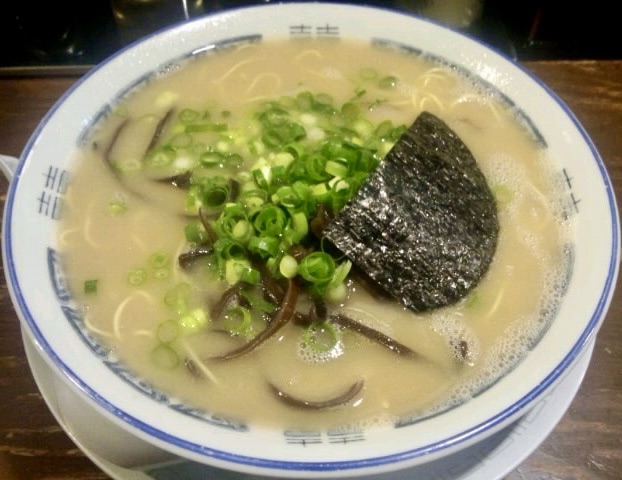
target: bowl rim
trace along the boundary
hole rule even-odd
[[[550,388],[597,332],[611,299],[617,278],[619,265],[619,239],[620,229],[616,202],[610,180],[602,158],[580,122],[560,98],[543,83],[524,68],[492,50],[482,43],[433,23],[383,8],[347,4],[291,3],[285,4],[247,7],[210,14],[187,23],[166,28],[124,48],[87,73],[56,102],[36,128],[23,151],[15,176],[9,187],[3,221],[3,258],[11,296],[21,320],[27,325],[27,329],[52,365],[62,371],[72,387],[76,388],[115,421],[132,428],[135,433],[143,438],[187,456],[189,451],[195,459],[209,458],[227,467],[271,469],[276,474],[285,471],[290,475],[296,471],[334,474],[338,471],[350,474],[359,469],[367,473],[374,469],[387,469],[390,465],[411,463],[423,458],[429,459],[475,442],[483,432],[493,433],[523,412],[538,397]],[[113,62],[125,57],[139,47],[152,44],[174,31],[185,31],[215,22],[235,22],[238,16],[250,16],[275,9],[321,9],[332,12],[344,8],[364,14],[380,14],[436,29],[451,38],[466,39],[496,62],[502,62],[520,71],[541,88],[559,107],[575,128],[591,155],[605,188],[611,226],[610,251],[605,282],[597,302],[592,309],[590,319],[572,347],[554,369],[547,374],[536,387],[530,390],[518,401],[484,421],[454,435],[415,449],[399,450],[392,454],[339,461],[335,460],[310,461],[276,460],[238,454],[190,442],[155,427],[112,403],[71,368],[47,340],[25,298],[13,254],[13,230],[16,195],[27,163],[42,133],[59,110],[72,95]]]

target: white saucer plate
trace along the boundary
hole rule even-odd
[[[560,382],[525,415],[514,423],[483,441],[442,459],[380,476],[374,476],[378,480],[411,480],[416,477],[431,480],[499,480],[518,466],[546,439],[561,419],[571,404],[582,382],[588,367],[594,347],[593,343],[586,347]],[[269,478],[223,470],[183,459],[177,461],[135,469],[122,468],[85,447],[76,432],[71,431],[63,420],[56,401],[53,373],[28,335],[24,335],[24,346],[32,373],[45,401],[57,420],[73,441],[91,461],[114,480],[202,480],[207,478],[215,480],[265,480]]]

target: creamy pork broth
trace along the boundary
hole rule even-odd
[[[201,409],[234,418],[284,427],[326,428],[344,424],[382,425],[402,416],[420,415],[467,399],[511,368],[541,335],[561,293],[565,268],[563,247],[567,233],[555,193],[551,159],[510,107],[450,69],[425,58],[384,47],[332,41],[247,44],[197,58],[175,70],[158,76],[116,103],[108,117],[95,126],[83,148],[78,151],[65,201],[59,236],[67,280],[84,312],[85,323],[122,361],[156,387]],[[179,268],[175,259],[191,247],[186,237],[185,192],[153,179],[157,172],[150,167],[147,180],[135,169],[152,140],[159,121],[171,110],[174,115],[186,109],[211,112],[213,122],[230,126],[228,132],[208,133],[205,138],[227,153],[238,153],[244,162],[233,170],[247,172],[262,156],[262,151],[250,150],[246,142],[254,127],[247,121],[260,103],[305,91],[330,95],[336,106],[357,98],[367,119],[374,124],[387,120],[408,126],[424,109],[440,117],[459,135],[475,156],[497,199],[500,228],[498,247],[488,274],[472,293],[456,305],[426,313],[414,313],[393,302],[376,299],[357,283],[347,281],[347,297],[328,304],[329,312],[339,311],[413,349],[417,357],[401,357],[355,332],[339,329],[339,341],[328,355],[300,344],[304,327],[291,322],[257,349],[232,360],[215,361],[208,358],[233,349],[250,339],[221,332],[223,324],[209,320],[210,310],[230,285],[214,278],[213,269],[201,263],[190,271]],[[165,301],[180,284],[191,285],[185,296],[186,309],[208,308],[206,326],[166,342],[180,358],[178,363],[153,358],[166,321],[176,322],[182,314]],[[362,389],[345,405],[317,410],[297,408],[278,400],[269,384],[299,399],[318,401],[335,398],[362,380]],[[305,116],[307,135],[322,139],[321,127]],[[175,120],[165,124],[158,141],[164,142],[174,134]],[[221,175],[228,167],[214,166],[205,175]],[[308,303],[303,296],[298,303],[301,311],[307,311]],[[378,147],[386,154],[392,143],[386,141]],[[85,284],[97,286],[85,294]],[[191,370],[183,362],[190,359]]]

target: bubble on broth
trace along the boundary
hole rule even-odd
[[[311,364],[329,362],[341,356],[344,352],[342,343],[338,340],[335,345],[329,349],[325,350],[319,350],[303,342],[299,342],[299,347],[297,353],[298,357],[302,359],[303,361]]]
[[[476,333],[472,331],[459,315],[434,315],[431,320],[431,327],[440,335],[445,338],[453,353],[453,355],[457,361],[464,362],[471,365],[480,357],[480,347],[478,338]]]
[[[469,342],[469,350],[473,348],[472,360],[479,362],[483,365],[474,375],[468,375],[454,386],[444,400],[433,405],[424,411],[410,417],[409,423],[436,413],[444,411],[469,400],[482,392],[497,380],[501,378],[518,365],[539,340],[552,320],[563,295],[565,286],[565,269],[553,266],[548,272],[543,286],[541,308],[528,315],[514,319],[506,328],[505,333],[488,350],[482,358],[477,343],[477,336],[468,334],[468,329],[460,323],[460,319],[441,316],[434,317],[434,326],[447,337],[449,342],[457,338]]]

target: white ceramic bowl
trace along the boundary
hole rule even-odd
[[[11,295],[24,330],[65,388],[58,402],[66,423],[78,429],[90,422],[99,425],[98,435],[90,435],[95,446],[119,463],[128,465],[167,459],[171,454],[228,469],[281,477],[337,477],[376,474],[427,462],[456,452],[490,436],[521,416],[555,385],[595,336],[608,306],[617,277],[619,254],[619,221],[613,189],[595,147],[571,112],[551,91],[516,64],[475,41],[434,24],[391,11],[352,5],[303,3],[271,5],[228,11],[196,20],[156,34],[120,52],[87,74],[56,103],[31,137],[12,175],[3,224],[3,259]],[[545,141],[568,181],[565,193],[577,205],[572,270],[567,290],[549,330],[520,364],[491,387],[463,405],[411,425],[370,432],[357,432],[337,444],[328,432],[316,432],[302,439],[297,433],[263,429],[194,411],[146,384],[113,359],[85,329],[66,288],[54,244],[54,229],[71,151],[108,102],[152,72],[195,51],[239,37],[280,37],[295,35],[296,26],[305,26],[310,35],[338,35],[345,38],[369,39],[378,38],[407,45],[448,61],[495,88],[516,106]]]

